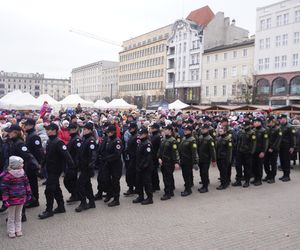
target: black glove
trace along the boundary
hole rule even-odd
[[[88,172],[88,174],[90,178],[94,177],[95,174],[93,169],[90,169]]]

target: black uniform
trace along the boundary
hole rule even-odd
[[[265,156],[264,163],[264,167],[266,175],[266,180],[274,180],[277,172],[277,162],[279,151],[279,149],[282,137],[282,133],[280,128],[276,126],[268,127],[267,131],[269,139],[269,144],[268,149]]]
[[[97,156],[96,154],[97,152],[96,143],[92,133],[83,136],[83,140],[80,147],[79,160],[79,168],[80,174],[77,183],[78,188],[79,198],[81,201],[81,205],[86,206],[87,202],[86,199],[90,200],[89,201],[89,206],[92,207],[94,206],[94,198],[92,186],[91,181],[91,177],[95,176],[94,175],[95,164]]]
[[[144,189],[148,199],[152,200],[153,195],[152,184],[153,161],[153,159],[152,146],[150,142],[147,138],[143,138],[145,139],[142,139],[137,148],[136,157],[136,176],[137,192],[139,196],[140,199],[144,199]]]
[[[67,149],[67,146],[56,136],[49,136],[49,139],[47,143],[46,150],[46,154],[44,164],[46,168],[48,176],[46,184],[45,194],[46,198],[46,211],[52,214],[54,199],[55,199],[58,205],[58,208],[64,208],[64,204],[62,192],[59,181],[60,176],[65,168],[67,163],[68,172],[75,168],[73,161]]]
[[[160,146],[162,137],[161,136],[158,130],[155,133],[154,131],[151,137],[152,152],[153,158],[153,166],[152,181],[153,191],[160,190],[159,181],[158,168],[159,170],[158,153]]]
[[[98,150],[98,159],[97,161],[98,169],[97,184],[98,182],[97,188],[98,192],[95,197],[98,199],[102,199],[103,192],[107,192],[108,191],[105,186],[104,184],[105,184],[103,168],[104,164],[103,158],[105,154],[106,142],[107,144],[108,137],[106,134],[103,138],[102,143],[99,145]]]
[[[66,188],[73,198],[76,199],[78,198],[77,180],[77,176],[79,168],[79,161],[80,149],[82,141],[78,133],[73,133],[75,134],[70,134],[70,139],[67,145],[68,152],[69,152],[71,156],[75,166],[74,171],[68,172],[68,170],[65,174],[64,180],[64,184]]]
[[[138,139],[137,131],[133,133],[132,134],[128,141],[127,146],[126,153],[125,151],[126,158],[129,162],[127,171],[126,172],[126,181],[129,188],[129,190],[134,190],[134,188],[136,185],[136,158],[137,146],[140,142],[140,139]]]

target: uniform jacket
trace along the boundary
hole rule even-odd
[[[296,146],[296,132],[295,128],[294,128],[289,124],[285,124],[280,126],[282,134],[282,138],[281,142],[280,147],[293,148],[297,147]]]
[[[211,161],[215,162],[216,160],[215,144],[214,140],[209,134],[205,135],[200,135],[198,141],[197,146],[199,161],[201,163],[210,163]]]
[[[268,134],[267,130],[262,127],[259,127],[254,130],[256,135],[256,153],[266,152],[268,148],[269,141]]]
[[[104,146],[103,161],[106,162],[104,163],[109,165],[111,164],[118,165],[122,166],[122,162],[121,158],[122,154],[122,144],[120,139],[115,136],[111,137],[108,137],[108,138]]]
[[[26,141],[26,145],[27,145],[29,150],[33,155],[38,162],[40,164],[41,164],[44,158],[44,148],[43,150],[41,139],[37,134],[34,129],[31,129],[27,131]]]
[[[153,154],[152,150],[153,150],[151,143],[148,139],[144,139],[138,144],[137,148],[136,157],[136,167],[137,171],[149,170],[153,168]]]
[[[171,136],[165,136],[167,137],[163,138],[158,152],[158,158],[160,158],[162,160],[164,165],[168,164],[172,164],[173,165],[177,163],[179,163],[179,159],[178,144],[175,138]]]
[[[96,142],[92,134],[88,134],[83,137],[83,140],[80,147],[79,156],[79,167],[80,171],[85,172],[91,173],[94,171],[97,157],[97,153]]]
[[[71,156],[73,161],[76,168],[77,170],[79,167],[79,159],[80,149],[82,141],[78,133],[75,133],[70,135],[70,139],[67,145],[68,152],[69,152]]]
[[[274,151],[279,151],[280,145],[282,138],[282,133],[280,128],[276,126],[272,127],[268,127],[267,130],[268,135],[269,139],[269,146],[268,148],[272,149]]]
[[[218,161],[222,160],[226,161],[227,164],[230,164],[232,157],[232,151],[233,147],[231,138],[225,135],[217,137],[216,144],[216,153],[217,159]]]
[[[196,139],[192,136],[185,136],[181,142],[179,147],[180,163],[184,165],[189,165],[198,164],[199,157],[198,159],[197,144]]]
[[[254,131],[250,129],[248,130],[247,130],[241,129],[238,134],[237,149],[238,152],[245,153],[254,154],[256,149],[256,136]]]

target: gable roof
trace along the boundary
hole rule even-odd
[[[214,17],[215,16],[213,12],[208,5],[193,11],[188,15],[186,19],[196,22],[199,25],[203,26],[207,26],[207,25]]]

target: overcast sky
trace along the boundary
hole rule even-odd
[[[44,73],[46,77],[69,77],[72,68],[80,66],[100,60],[118,60],[118,53],[121,48],[69,32],[71,28],[85,31],[120,43],[125,40],[171,23],[180,18],[185,17],[193,10],[206,5],[210,6],[214,13],[221,11],[227,16],[236,20],[238,26],[248,29],[251,35],[255,33],[256,8],[276,2],[276,0],[146,0],[18,0],[2,0],[0,4],[0,70],[12,72],[35,73],[35,72]]]

